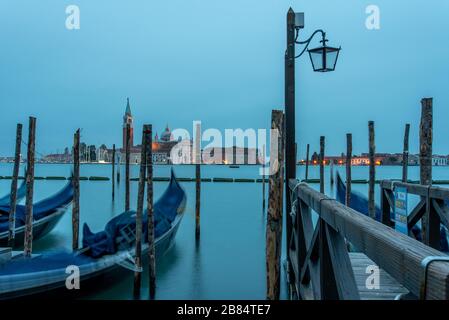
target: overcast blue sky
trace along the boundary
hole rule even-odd
[[[297,137],[300,157],[305,153],[305,144],[310,143],[313,150],[318,150],[319,136],[326,135],[327,153],[339,153],[345,150],[345,133],[353,132],[355,154],[367,151],[367,121],[375,120],[377,152],[401,152],[405,122],[411,122],[411,152],[418,152],[418,132],[421,97],[434,97],[434,153],[449,154],[449,46],[446,33],[449,29],[449,1],[433,0],[333,0],[175,0],[153,1],[143,0],[121,1],[97,0],[0,0],[0,106],[0,155],[13,154],[15,125],[19,121],[27,125],[27,116],[37,116],[37,150],[42,153],[53,152],[71,144],[75,128],[82,127],[82,140],[94,144],[121,144],[121,122],[126,103],[126,97],[130,97],[137,133],[144,123],[151,123],[159,133],[168,122],[171,127],[191,128],[193,120],[201,120],[204,128],[265,128],[269,126],[271,108],[283,108],[284,78],[285,16],[289,7],[305,12],[306,28],[300,33],[303,39],[318,28],[326,29],[330,45],[341,45],[343,49],[335,73],[314,74],[307,56],[297,61]],[[370,3],[380,7],[381,30],[368,30],[365,26],[365,9]],[[81,11],[81,30],[66,30],[66,7],[71,4],[78,5]]]

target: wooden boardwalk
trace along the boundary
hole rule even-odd
[[[349,254],[354,273],[355,278],[361,301],[362,300],[393,300],[400,294],[405,294],[409,291],[400,284],[386,272],[380,268],[380,278],[379,289],[368,289],[366,286],[366,280],[371,275],[367,271],[367,267],[371,265],[377,265],[364,254],[356,252],[351,252]]]

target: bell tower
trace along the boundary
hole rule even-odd
[[[134,146],[133,141],[133,117],[131,111],[129,100],[129,98],[127,98],[127,104],[125,113],[123,117],[123,129],[122,127],[123,142],[122,147],[123,145],[123,149],[126,149],[126,129],[128,123],[130,126],[130,147]]]

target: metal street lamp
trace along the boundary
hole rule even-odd
[[[293,221],[291,215],[291,198],[289,190],[289,183],[290,179],[296,179],[296,152],[295,127],[295,60],[308,51],[314,72],[327,72],[334,71],[341,48],[330,47],[326,45],[327,40],[324,30],[316,30],[306,41],[298,41],[299,31],[304,28],[304,13],[295,13],[291,7],[288,12],[286,21],[287,49],[285,55],[285,130],[286,134],[285,143],[285,194],[287,239],[286,243],[287,261],[287,266],[291,271],[290,250]],[[315,35],[321,34],[322,38],[320,47],[308,50],[310,44]],[[295,55],[295,48],[296,44],[305,45],[299,55]]]
[[[299,35],[299,30],[304,27],[304,24],[296,24],[301,19],[295,18],[295,29],[296,31],[295,44],[305,45],[304,49],[302,50],[300,54],[295,57],[295,59],[301,57],[307,49],[313,69],[316,72],[327,72],[334,71],[338,58],[341,47],[337,48],[328,46],[325,43],[329,41],[326,38],[326,33],[320,29],[315,31],[307,40],[303,41],[298,41],[297,39]],[[322,38],[320,42],[322,45],[316,48],[308,50],[310,43],[316,34],[321,34]],[[303,13],[296,13],[295,15],[303,16]]]
[[[341,47],[338,48],[326,46],[326,42],[329,41],[325,39],[325,34],[323,31],[323,40],[319,41],[324,44],[320,47],[314,49],[308,50],[309,55],[313,68],[315,72],[327,72],[334,71],[338,58]]]

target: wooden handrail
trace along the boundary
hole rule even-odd
[[[421,235],[424,243],[438,250],[442,249],[440,240],[441,236],[441,223],[449,229],[449,209],[445,202],[449,199],[449,189],[429,185],[413,184],[396,181],[386,180],[380,182],[381,191],[382,223],[392,227],[396,223],[390,219],[392,211],[394,207],[394,188],[399,187],[405,188],[408,194],[416,195],[421,197],[420,202],[411,210],[407,218],[408,230],[413,229],[419,220],[424,219],[427,221],[427,229]]]
[[[390,228],[314,190],[305,183],[300,183],[296,180],[290,180],[289,185],[292,196],[298,202],[295,207],[306,207],[315,211],[319,216],[321,221],[325,223],[328,229],[339,234],[367,256],[416,296],[420,296],[420,290],[424,280],[426,281],[426,287],[425,298],[430,299],[437,299],[444,300],[449,299],[449,262],[434,262],[428,267],[427,279],[423,278],[424,271],[422,263],[425,258],[431,256],[447,256],[440,252]],[[297,279],[304,273],[303,267],[300,262],[294,272]],[[296,239],[304,238],[303,231],[298,228],[296,223]],[[300,260],[307,262],[307,257],[302,257]],[[300,208],[296,215],[303,213]],[[297,245],[297,250],[301,249],[301,245]],[[299,256],[305,254],[298,251]],[[295,219],[302,219],[298,215]],[[347,255],[346,251],[341,254]]]
[[[393,191],[394,187],[402,187],[406,188],[408,193],[421,196],[428,196],[432,198],[444,200],[449,199],[449,189],[432,185],[430,186],[418,184],[406,183],[400,181],[388,180],[382,180],[380,183],[381,188],[388,190]]]

